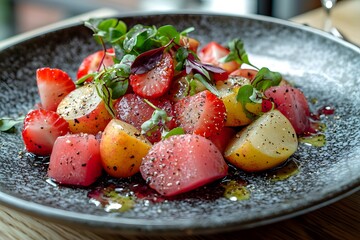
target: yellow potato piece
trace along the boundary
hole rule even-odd
[[[230,163],[239,168],[249,172],[262,171],[272,168],[282,163],[292,155],[297,150],[298,144],[297,136],[294,129],[288,119],[281,113],[277,110],[271,110],[260,117],[237,134],[229,143],[225,151],[225,157]]]
[[[241,86],[248,84],[250,84],[250,80],[242,77],[236,76],[231,76],[227,81],[221,81],[217,82],[216,86],[220,94],[220,98],[223,102],[226,108],[227,116],[225,123],[225,126],[232,126],[230,127],[238,126],[242,126],[247,125],[253,121],[252,119],[247,116],[241,103],[237,101],[236,97]],[[245,105],[246,110],[252,113],[257,114],[261,111],[261,103],[249,103]]]
[[[117,178],[124,177],[129,177],[140,171],[139,170],[142,159],[148,152],[151,147],[151,143],[133,126],[127,123],[117,119],[114,119],[109,122],[102,135],[100,146],[100,151],[102,164],[106,172],[110,175]]]

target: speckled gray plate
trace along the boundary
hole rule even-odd
[[[137,23],[158,25],[173,24],[180,30],[193,26],[197,29],[193,35],[204,43],[214,40],[224,43],[236,37],[243,39],[250,58],[256,65],[268,67],[281,73],[303,90],[308,99],[317,99],[314,109],[329,105],[335,107],[336,113],[322,119],[327,125],[326,135],[327,143],[325,147],[317,148],[302,144],[293,157],[301,166],[299,173],[284,181],[270,181],[265,174],[254,175],[238,172],[236,176],[246,180],[251,194],[251,200],[235,202],[230,201],[217,194],[218,187],[213,185],[198,190],[175,200],[158,203],[139,201],[133,210],[122,213],[109,213],[90,203],[87,194],[91,189],[59,187],[54,187],[46,182],[46,166],[37,160],[18,154],[24,149],[19,132],[15,134],[0,133],[0,201],[6,205],[49,220],[109,231],[116,231],[124,233],[197,233],[212,232],[253,227],[276,221],[307,212],[330,203],[358,189],[360,180],[360,78],[360,49],[320,31],[313,30],[307,27],[280,20],[256,16],[240,17],[203,14],[159,14],[121,18],[130,25]],[[73,78],[83,57],[99,48],[92,39],[91,32],[80,24],[48,32],[16,43],[0,51],[0,116],[16,116],[25,114],[38,100],[35,77],[35,69],[47,66],[60,68],[68,72]],[[133,179],[128,181],[112,181],[116,184],[125,188],[138,179]],[[96,185],[104,184],[105,178]]]

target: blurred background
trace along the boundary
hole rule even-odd
[[[0,40],[7,38],[11,36],[43,26],[71,17],[101,8],[110,8],[122,12],[155,11],[180,10],[186,9],[227,13],[236,14],[258,14],[276,17],[278,18],[287,19],[312,9],[320,7],[320,0],[0,0]]]

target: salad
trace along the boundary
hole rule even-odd
[[[45,66],[35,71],[40,103],[26,115],[23,122],[22,135],[26,150],[38,156],[50,156],[48,176],[59,184],[84,187],[92,185],[103,175],[107,174],[114,178],[126,178],[140,174],[149,187],[165,197],[177,196],[228,176],[230,166],[244,172],[262,172],[280,166],[297,150],[300,137],[318,133],[307,100],[301,90],[292,85],[279,74],[263,66],[256,66],[251,62],[241,39],[234,39],[223,45],[217,42],[202,43],[191,37],[192,27],[180,32],[171,25],[157,27],[138,24],[130,28],[119,19],[92,19],[84,24],[94,31],[95,40],[99,42],[99,49],[89,54],[79,65],[76,79],[71,79],[65,69],[58,69]]]

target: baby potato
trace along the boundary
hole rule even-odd
[[[104,129],[112,117],[105,107],[105,104],[102,100],[98,95],[95,87],[93,84],[89,84],[76,89],[68,94],[60,103],[57,109],[57,113],[65,119],[69,124],[69,128],[72,133],[83,133],[96,134]]]
[[[264,114],[241,131],[231,140],[226,149],[224,156],[233,165],[243,170],[250,172],[263,171],[274,167],[282,163],[292,155],[297,150],[298,142],[296,133],[289,120],[279,111],[274,109]]]
[[[217,82],[216,86],[220,94],[220,98],[223,102],[226,108],[227,116],[225,123],[225,126],[233,127],[236,126],[242,126],[247,125],[253,121],[246,114],[246,110],[252,113],[256,114],[261,111],[261,103],[249,103],[245,105],[245,111],[242,104],[236,100],[237,96],[239,90],[243,85],[250,84],[250,80],[242,77],[236,76],[230,76],[229,80]]]
[[[121,177],[129,177],[138,172],[143,158],[148,152],[151,147],[151,143],[133,126],[127,123],[117,119],[112,119],[106,127],[102,135],[100,146],[100,154],[103,167],[108,174],[114,177],[120,178]]]

